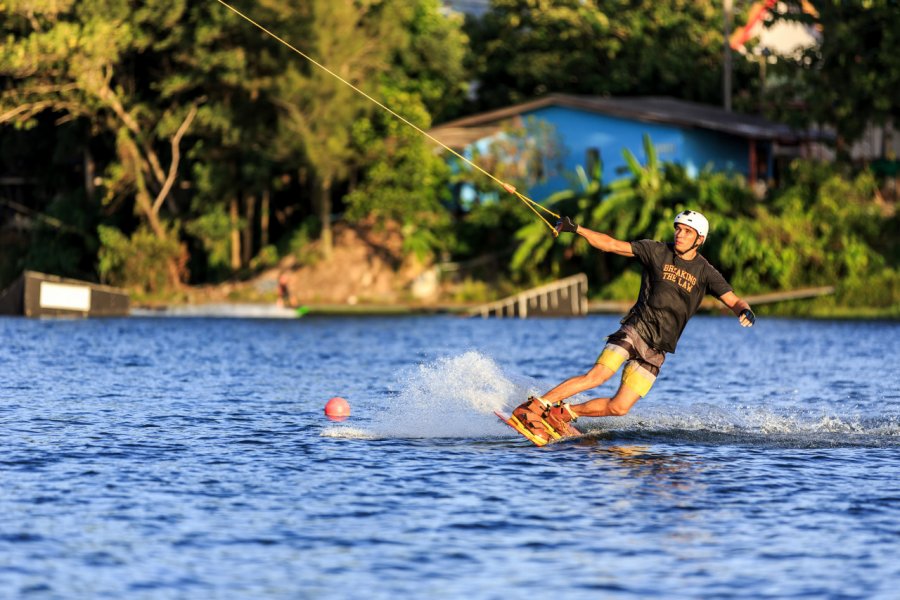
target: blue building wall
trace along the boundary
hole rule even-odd
[[[567,107],[550,106],[522,114],[524,121],[530,116],[546,121],[554,126],[565,148],[562,164],[563,172],[534,187],[528,192],[530,197],[540,202],[552,193],[571,187],[570,180],[578,166],[586,167],[589,148],[598,149],[602,161],[604,182],[609,183],[627,174],[627,164],[623,156],[623,149],[629,149],[642,164],[647,162],[643,147],[643,136],[648,133],[660,160],[684,165],[690,175],[695,175],[709,163],[718,171],[734,171],[747,175],[749,171],[748,141],[743,138],[706,130],[686,129],[671,125],[634,121]],[[486,150],[489,139],[477,144]]]
[[[715,171],[734,172],[749,176],[749,142],[745,139],[718,132],[706,130],[685,130],[685,140],[683,157],[678,162],[684,166],[689,175],[693,177],[710,164]]]

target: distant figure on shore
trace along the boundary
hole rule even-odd
[[[295,308],[297,303],[296,298],[290,293],[289,280],[287,272],[283,272],[279,275],[278,282],[278,292],[277,305],[281,307]]]

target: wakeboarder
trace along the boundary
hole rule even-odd
[[[621,321],[621,328],[607,338],[607,343],[591,369],[584,374],[567,379],[542,396],[533,396],[513,411],[513,417],[533,435],[529,438],[540,446],[558,436],[553,433],[573,431],[570,423],[581,417],[625,416],[637,401],[648,393],[656,380],[667,353],[673,353],[688,320],[697,312],[704,296],[708,293],[716,297],[733,312],[743,327],[751,327],[756,319],[749,304],[735,294],[730,284],[698,251],[709,234],[709,222],[701,213],[686,209],[674,218],[674,242],[665,243],[652,240],[626,242],[575,224],[569,217],[562,217],[556,224],[556,232],[577,234],[585,238],[590,245],[601,251],[638,259],[643,267],[640,291],[636,302]],[[605,383],[625,363],[620,386],[613,397],[599,397],[580,404],[569,404],[564,400]]]

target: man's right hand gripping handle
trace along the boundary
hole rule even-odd
[[[556,229],[558,233],[568,232],[569,233],[577,233],[578,225],[572,221],[570,217],[564,216],[556,223]]]

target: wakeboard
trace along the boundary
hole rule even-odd
[[[530,431],[514,416],[507,417],[498,411],[494,411],[494,414],[502,421],[537,446],[544,446],[553,441],[565,438],[578,436],[582,434],[570,424],[568,425],[569,431],[563,432],[559,432],[555,430],[545,421],[541,419],[544,429],[550,437],[548,441],[536,435]]]

